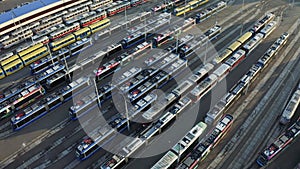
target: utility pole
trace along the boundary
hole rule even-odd
[[[206,63],[207,53],[208,47],[209,39],[207,39],[206,44],[205,54],[204,61],[204,65]]]
[[[215,27],[217,24],[217,13],[215,13]]]
[[[241,32],[240,30],[240,35],[244,34],[243,33],[244,21],[242,23]],[[241,12],[241,16],[244,9],[244,0],[243,1],[241,10],[240,14]]]
[[[186,15],[186,14],[185,10],[184,13],[184,19]],[[186,0],[185,0],[185,7],[187,2]]]
[[[125,112],[127,120],[127,127],[129,132],[130,130],[130,122],[129,119],[130,121],[129,116],[128,109],[126,99],[124,96],[125,95],[122,95],[124,99],[125,107]]]
[[[249,85],[250,87],[250,81],[247,85],[245,95],[248,93]]]
[[[181,151],[181,145],[179,144],[177,144],[179,149],[178,150],[178,155],[177,164],[181,163],[180,162],[181,154],[180,155]]]
[[[126,28],[127,30],[127,6],[125,6],[125,16]]]
[[[67,71],[68,76],[70,81],[71,81],[71,78],[68,65],[66,61],[66,56],[64,54],[64,61]],[[70,51],[70,48],[69,49]]]
[[[178,33],[176,35],[176,54],[178,52],[179,38],[180,33],[181,35],[181,28]]]
[[[93,81],[95,89],[95,90],[97,97],[99,108],[101,108],[101,99],[100,98],[98,89],[96,83],[96,78],[94,78]]]
[[[144,21],[144,25],[145,37],[145,42],[147,38],[146,24],[147,24],[146,20],[147,21],[146,17]]]
[[[49,52],[49,53],[51,60],[53,66],[54,66],[54,62],[51,50],[50,51],[49,43],[46,44],[48,45],[46,45]]]
[[[292,76],[293,81],[295,81],[295,78],[293,74],[290,70],[291,69],[288,69],[288,73]]]
[[[290,2],[291,4],[290,5],[293,9],[294,5],[294,2],[295,4],[294,0],[291,0]]]
[[[128,131],[130,131],[130,120],[129,122],[130,118],[129,120],[129,115],[127,103],[126,98],[124,95],[125,94],[120,93],[121,96],[123,97],[125,106],[125,114],[127,121],[126,120],[127,124]]]
[[[31,36],[32,45],[36,44],[35,43],[33,39],[33,36]]]
[[[125,114],[127,121],[126,120],[128,131],[130,131],[130,125],[129,116],[128,107],[127,103],[126,98],[123,93],[122,93],[120,88],[116,85],[116,88],[120,91],[118,93],[123,97],[125,106]]]

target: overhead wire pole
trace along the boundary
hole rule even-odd
[[[179,31],[176,35],[176,54],[178,52],[179,38],[180,33],[181,35],[181,29],[179,29]]]
[[[34,43],[33,36],[31,36],[31,40],[34,45]]]
[[[125,114],[127,121],[126,120],[128,131],[130,131],[130,125],[129,116],[128,107],[126,99],[126,97],[124,96],[125,95],[121,93],[121,89],[116,85],[116,87],[119,91],[119,94],[123,97],[124,101],[125,109]]]
[[[293,0],[292,6],[294,7],[295,1],[296,0]]]
[[[209,38],[207,38],[206,45],[205,54],[204,61],[204,65],[206,63],[207,55],[208,44],[209,42]]]
[[[126,28],[127,30],[127,6],[125,6],[125,16]]]
[[[144,25],[145,37],[145,42],[147,38],[147,37],[146,33],[147,35],[146,27],[147,19],[145,17],[144,21]],[[144,8],[140,7],[138,8],[142,10],[142,14],[144,12]]]
[[[46,45],[49,52],[49,53],[51,60],[53,66],[54,66],[54,62],[52,54],[52,51],[50,50],[49,43],[46,44],[48,45]]]
[[[99,108],[101,108],[101,101],[99,93],[96,82],[96,78],[93,79],[93,85],[94,83],[95,90],[97,97]]]
[[[147,24],[147,19],[146,17],[144,21],[144,25],[145,37],[145,42],[147,38],[147,36],[146,26]]]
[[[250,83],[250,81],[247,85],[245,93],[245,96],[247,94],[249,89]]]
[[[129,132],[130,130],[130,124],[128,110],[126,98],[125,99],[124,95],[122,95],[124,99],[125,107],[125,113],[127,120],[127,126]]]
[[[186,11],[184,11],[184,19],[186,15]],[[185,0],[185,8],[186,6],[187,0]]]
[[[294,2],[295,4],[294,0],[289,0],[291,8],[292,7],[293,9],[294,6]]]
[[[180,163],[181,153],[181,145],[179,144],[177,144],[179,149],[178,150],[178,154],[177,163],[179,164]]]
[[[23,29],[21,24],[20,21],[17,21],[20,26],[21,31],[22,33],[21,32],[22,35],[21,36],[23,37],[25,42],[27,42],[26,37],[25,39],[25,34],[24,29]],[[15,27],[17,26],[15,20],[15,18],[12,14],[13,19],[12,19],[14,23]],[[17,31],[18,31],[18,27],[17,29],[14,30]],[[17,36],[18,36],[18,35],[17,34]]]
[[[243,33],[244,21],[242,21],[242,25],[240,33],[241,36]],[[241,10],[240,14],[241,12],[241,16],[244,9],[244,0],[243,1]]]
[[[288,69],[288,73],[292,76],[293,81],[295,81],[295,78],[293,74],[290,69]]]
[[[146,16],[144,20],[144,24],[145,38],[145,43],[147,39],[147,34],[146,27],[147,23],[147,19]],[[140,7],[142,10],[143,13],[145,11],[144,8]]]
[[[68,76],[70,81],[71,81],[71,78],[69,68],[66,60],[66,56],[64,54],[64,61],[67,71]],[[69,49],[70,51],[70,48]],[[52,57],[51,56],[51,58],[52,58]]]
[[[20,26],[20,30],[21,28],[22,35],[24,39],[24,41],[27,41],[25,37],[24,29],[23,28],[20,22],[20,21],[19,19],[18,23]],[[18,30],[17,28],[16,31]],[[22,6],[22,5],[21,4],[21,6]],[[15,21],[14,20],[14,22],[15,22]]]
[[[217,13],[219,12],[215,12],[214,16],[215,14],[215,27],[217,24]]]
[[[49,43],[47,43],[46,45],[48,52],[49,50],[49,55],[51,59],[52,64],[54,67],[54,62],[51,50],[50,51]],[[32,42],[34,45],[34,41],[32,35],[31,38]]]

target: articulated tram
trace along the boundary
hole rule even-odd
[[[163,169],[161,168],[168,169],[176,168],[178,161],[182,160],[186,154],[193,149],[193,147],[199,143],[200,139],[200,137],[205,130],[207,126],[205,123],[201,122],[195,126],[170,150],[156,163],[150,168],[153,169]]]
[[[222,138],[228,131],[232,125],[233,121],[233,117],[231,115],[227,114],[225,114],[217,124],[209,133],[204,141],[202,141],[197,145],[191,148],[194,149],[187,155],[186,155],[176,168],[179,169],[191,169],[198,168],[199,166],[199,162],[203,160],[214,147],[219,143]]]
[[[194,9],[199,7],[208,2],[210,0],[195,0],[188,2],[188,4],[184,5],[185,6],[175,8],[174,10],[174,14],[175,16],[179,16],[191,11],[194,10]]]
[[[300,132],[300,119],[298,119],[288,130],[283,133],[277,138],[276,137],[275,141],[270,144],[267,148],[263,150],[259,156],[256,161],[258,165],[262,167],[266,165],[272,160],[274,159],[276,155],[277,155],[289,145],[299,134]]]
[[[15,110],[19,110],[15,116],[11,118],[11,123],[13,130],[19,130],[30,124],[36,120],[37,120],[56,108],[61,105],[88,88],[90,85],[90,78],[86,77],[83,77],[76,80],[64,87],[62,87],[57,91],[47,95],[45,98],[43,98],[32,105],[28,106],[29,107],[23,108],[25,103],[26,105],[32,102],[46,93],[42,86],[38,85],[36,90],[30,89],[36,86],[33,86],[27,90],[33,90],[25,95],[24,91],[19,94],[23,97],[15,101],[11,106],[19,108]],[[14,113],[11,109],[8,113]],[[8,114],[4,115],[8,117]]]

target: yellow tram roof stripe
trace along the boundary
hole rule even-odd
[[[18,55],[14,55],[10,57],[2,61],[1,60],[1,65],[4,66],[10,63],[11,62],[15,61],[13,60],[19,59]]]
[[[56,41],[52,42],[52,45],[55,46],[57,45],[55,44],[59,44],[69,39],[75,38],[76,37],[72,34],[68,35],[65,37]]]
[[[252,33],[250,32],[248,32],[246,33],[237,40],[238,41],[242,43],[243,43],[249,39],[252,35]]]
[[[5,66],[2,68],[5,70],[9,69],[14,66],[20,63],[22,63],[22,65],[23,65],[22,61],[19,59],[17,60],[16,60]]]
[[[76,35],[82,34],[84,32],[90,32],[90,29],[88,27],[84,27],[86,28],[83,28],[73,33]]]
[[[104,23],[110,22],[110,19],[106,18],[107,19],[102,20],[99,22],[95,23],[91,25],[90,26],[91,29],[93,29],[93,28],[98,26],[99,25],[100,25]]]
[[[43,45],[42,43],[39,43],[35,45],[31,47],[30,47],[27,49],[23,51],[18,53],[18,55],[22,57],[23,56],[36,50],[44,46]]]
[[[229,49],[231,49],[233,51],[237,49],[241,44],[240,42],[236,41],[235,42],[231,44],[228,48]]]
[[[29,54],[21,58],[24,60],[26,60],[37,55],[38,54],[43,53],[41,52],[47,51],[47,48],[45,47],[42,48],[37,50],[32,53]]]

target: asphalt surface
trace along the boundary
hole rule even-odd
[[[98,162],[103,156],[105,152],[100,151],[95,154],[89,159],[80,163],[75,157],[74,147],[81,141],[85,133],[77,121],[67,121],[64,129],[46,139],[39,145],[23,155],[21,151],[20,156],[7,168],[15,168],[29,161],[33,161],[29,164],[28,162],[28,167],[32,168],[48,164],[49,160],[52,163],[50,168],[59,168],[68,167],[73,168],[71,164],[74,164],[75,168],[86,168]],[[69,118],[67,110],[72,104],[72,100],[50,113],[44,117],[23,129],[7,139],[0,140],[0,144],[2,152],[0,155],[0,159],[4,159],[5,157],[21,148],[22,148],[22,142],[26,144],[38,136],[50,129],[55,125]],[[227,89],[230,89],[249,68],[265,51],[270,45],[277,35],[281,34],[284,28],[274,33],[260,45],[257,48],[254,52],[233,71],[229,74],[226,80],[227,84]],[[223,32],[213,43],[217,43],[221,38],[223,40],[215,47],[218,52],[225,46],[238,37],[240,30],[235,28],[242,23],[238,22]],[[195,121],[203,120],[205,114],[211,105],[217,101],[225,92],[223,89],[223,93],[219,91],[217,96],[211,101],[211,97],[207,96],[202,99],[200,103],[201,109]],[[234,5],[229,7],[219,14],[218,13],[216,18],[212,17],[200,25],[200,29],[204,30],[212,26],[217,21],[222,20],[220,16],[225,16],[232,10],[236,10],[240,7],[238,1]],[[162,156],[162,154],[158,156],[136,160],[132,160],[126,168],[142,168],[147,167],[144,165],[150,166]],[[163,147],[179,140],[188,129],[179,127],[176,131],[176,135],[171,134],[166,139],[172,142],[162,142],[167,144],[160,145],[161,141],[153,141],[152,146],[156,147],[156,145]],[[183,116],[176,124],[180,125],[181,123],[186,124],[189,119],[195,119],[190,116],[194,114],[186,111],[187,116]],[[27,70],[22,70],[19,74],[8,80],[13,80],[28,74]],[[255,22],[262,14],[260,16],[256,16],[251,22],[245,23],[244,28],[245,30]],[[292,158],[298,151],[287,151],[283,153],[289,154]],[[223,85],[219,84],[214,90],[218,91],[221,90]],[[233,35],[224,39],[222,38],[233,31]],[[42,158],[34,158],[38,153],[42,153]],[[119,38],[120,35],[115,35],[109,39]],[[93,52],[95,48],[99,49],[96,44],[90,51]],[[296,158],[291,166],[297,161]],[[104,107],[109,106],[107,102]],[[220,147],[225,144],[221,142]],[[206,160],[201,168],[205,166]],[[233,21],[237,18],[234,18],[230,21]],[[279,156],[278,161],[282,158]],[[85,55],[89,55],[88,51]],[[226,137],[230,137],[229,133]],[[226,82],[224,80],[221,84]],[[210,159],[210,156],[206,159]],[[116,110],[111,110],[112,112]],[[251,15],[246,16],[250,17]]]
[[[25,129],[10,137],[10,139],[14,140],[16,141],[11,141],[10,140],[8,144],[2,144],[2,145],[6,145],[3,149],[4,151],[9,152],[13,152],[20,148],[20,147],[16,146],[12,145],[27,145],[26,144],[37,136],[42,134],[44,132],[60,122],[66,119],[68,119],[68,115],[67,110],[70,106],[72,104],[70,100],[58,109],[53,111],[40,120],[37,121],[34,125],[26,127]],[[22,77],[26,74],[27,74],[26,70],[24,71],[20,71],[20,74],[16,74],[8,78],[14,79],[18,79],[18,76]],[[13,146],[13,148],[7,149],[5,147],[10,144],[11,143],[13,144],[10,146]],[[70,126],[70,128],[74,128],[74,126],[78,126],[77,122],[76,124]],[[75,142],[79,142],[77,141],[81,139],[74,138]],[[49,123],[47,119],[52,119],[50,123]],[[4,157],[6,157],[6,154],[0,154]],[[71,141],[67,143],[71,143],[74,144]],[[68,128],[64,130],[68,131]],[[83,133],[79,135],[83,136]],[[4,143],[6,143],[5,139],[4,141],[3,139]],[[61,162],[60,165],[64,165]],[[28,153],[31,154],[35,154],[33,153]],[[47,145],[50,145],[48,144],[44,143]],[[8,80],[10,79],[5,79]],[[59,114],[61,115],[56,115]],[[59,138],[61,137],[56,137]],[[47,146],[46,147],[47,150]]]
[[[220,145],[215,148],[213,152],[211,152],[201,165],[204,168],[208,167],[212,161],[213,161],[216,156],[229,140],[237,130],[244,120],[253,109],[258,102],[257,102],[265,93],[268,89],[268,86],[270,86],[276,78],[277,75],[278,77],[278,73],[275,73],[267,83],[263,90],[258,93],[254,100],[251,100],[250,104],[246,107],[245,112],[242,113],[236,121],[235,119],[234,125],[232,129],[227,135],[220,143]],[[298,14],[299,9],[294,9],[294,11],[289,9],[282,15],[290,19],[284,19],[282,25],[284,25],[279,27],[271,34],[271,38],[274,35],[279,36],[282,32],[287,30],[295,21],[296,20],[291,19],[293,17],[298,18]],[[296,164],[299,159],[296,154],[294,154],[290,151],[288,152],[290,152],[285,159],[283,158],[279,158],[275,160],[271,163],[274,163],[273,167],[269,167],[273,169],[276,165],[281,166],[285,163],[288,168],[293,168]],[[236,102],[236,104],[232,105],[228,111],[226,112],[233,112],[238,109],[239,105],[244,104],[242,103],[247,102],[246,97],[247,96],[241,96]],[[222,168],[226,168],[227,164],[232,162],[232,161],[235,156],[236,155],[231,155],[232,158],[229,158],[226,162],[225,160],[224,167]],[[257,78],[259,79],[263,77],[265,73],[264,72],[267,72],[271,66],[269,66],[261,75],[261,76]],[[291,164],[287,164],[286,159],[290,158],[292,162]],[[284,52],[284,48],[279,54],[277,54],[277,57],[280,57],[282,55],[280,53]],[[255,87],[259,82],[253,82],[255,83],[251,86]],[[274,1],[275,5],[277,3],[282,3],[282,1]],[[265,145],[262,145],[259,149],[259,151],[263,149]],[[295,48],[294,47],[292,52],[291,50],[291,54],[297,49]],[[279,73],[282,67],[281,65],[279,69],[278,67],[278,71]],[[239,152],[240,149],[237,148],[236,153]],[[251,91],[251,87],[250,86],[249,91]],[[297,149],[296,147],[294,146],[296,150]],[[256,152],[257,154],[260,152]],[[285,167],[281,167],[281,168],[285,168]],[[243,144],[244,142],[240,143]],[[268,41],[269,37],[267,40]],[[258,49],[259,51],[259,46]]]
[[[227,84],[227,88],[230,89],[237,81],[238,80],[247,72],[252,64],[256,62],[261,55],[265,52],[267,48],[271,45],[270,38],[268,38],[252,52],[241,64],[237,66],[237,68],[230,73],[227,77],[226,80]],[[151,159],[147,158],[149,159],[139,159],[135,160],[132,164],[129,164],[127,168],[134,168],[137,166],[141,167],[145,165],[147,160],[149,161]],[[204,107],[201,107],[201,111],[200,109],[199,113],[203,114],[208,111],[207,106]],[[205,160],[202,165],[202,163],[201,162],[200,168],[206,168],[204,167],[210,163],[205,161],[207,161],[208,160]],[[203,101],[203,105],[209,105],[209,103],[206,99],[208,98],[206,97],[204,97]],[[157,159],[152,161],[155,161],[153,162],[158,161],[159,158],[163,156],[163,154],[161,154],[155,158]],[[210,159],[210,155],[206,158]],[[232,112],[229,109],[228,113]],[[274,37],[272,33],[271,37]],[[218,88],[218,84],[217,86],[214,88]],[[161,142],[161,140],[157,141],[160,142]],[[218,145],[221,146],[223,145]]]
[[[270,162],[266,168],[269,169],[292,169],[300,162],[300,158],[295,154],[299,154],[300,150],[299,143],[300,145],[300,140],[298,136],[289,146],[288,146],[276,157],[275,157],[273,161]],[[300,111],[299,106],[290,124],[292,124],[295,120],[299,118]]]

